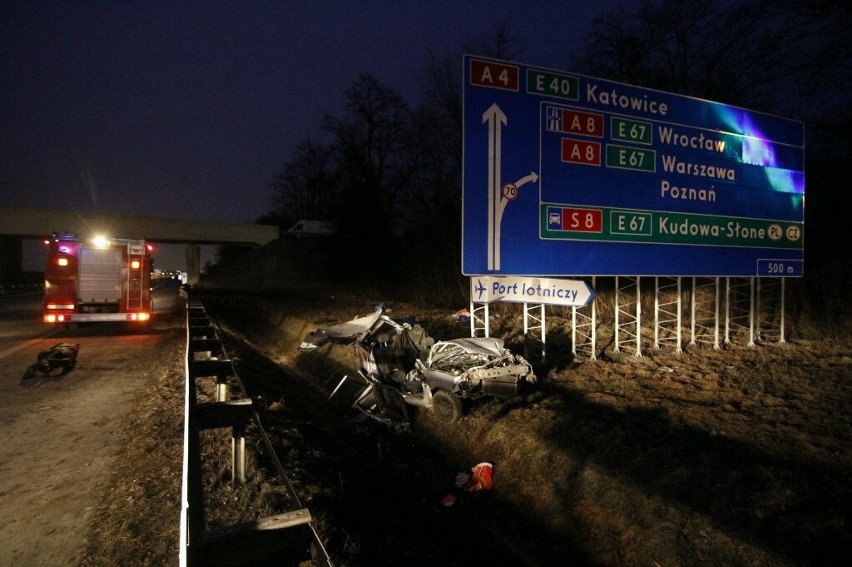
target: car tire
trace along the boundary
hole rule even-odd
[[[439,420],[445,423],[453,423],[459,420],[464,412],[462,399],[444,390],[439,390],[433,395],[432,404],[432,408],[435,415]]]

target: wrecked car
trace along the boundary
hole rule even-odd
[[[466,402],[484,397],[511,398],[517,396],[524,385],[535,383],[536,378],[531,366],[523,357],[511,353],[499,338],[461,338],[436,342],[420,324],[394,321],[378,309],[373,315],[355,319],[345,324],[316,329],[303,341],[300,350],[311,351],[328,341],[352,341],[358,367],[354,376],[344,376],[330,397],[351,400],[351,407],[376,419],[409,422],[408,405],[431,410],[438,419],[452,424],[464,414]]]

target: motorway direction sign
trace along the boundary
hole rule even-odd
[[[585,306],[595,298],[595,292],[588,282],[578,279],[540,278],[509,276],[478,276],[471,278],[471,299],[477,303],[505,302],[544,304],[566,306]]]
[[[463,274],[563,276],[577,275],[742,276],[797,277],[803,274],[804,184],[804,132],[800,122],[717,103],[559,71],[469,55],[464,58]]]

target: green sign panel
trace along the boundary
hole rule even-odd
[[[611,118],[611,125],[610,129],[612,138],[616,140],[627,142],[651,145],[653,141],[653,124],[649,122],[630,120],[615,116]]]
[[[607,144],[607,155],[606,166],[614,168],[636,170],[634,171],[655,172],[656,170],[655,151],[647,149],[621,145]]]
[[[529,69],[527,75],[527,93],[534,94],[574,101],[579,100],[579,81],[576,76],[566,75],[532,69]]]
[[[550,215],[558,215],[563,221],[558,230],[546,230],[542,237],[551,239],[580,240],[603,242],[626,242],[656,244],[683,244],[709,246],[787,249],[801,249],[803,223],[797,222],[658,211],[648,211],[614,208],[593,208],[547,203],[541,205],[541,226],[547,226]]]

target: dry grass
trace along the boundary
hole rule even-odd
[[[733,345],[723,350],[693,345],[683,354],[655,350],[640,358],[618,356],[603,339],[600,362],[540,366],[540,374],[549,376],[534,392],[512,402],[488,401],[478,404],[460,423],[446,427],[425,416],[415,422],[413,437],[443,459],[437,469],[462,470],[479,461],[495,462],[496,500],[478,510],[467,509],[511,547],[526,553],[532,564],[559,565],[566,557],[578,562],[611,565],[656,564],[663,565],[730,564],[767,565],[817,564],[840,564],[852,547],[847,509],[852,508],[852,490],[847,486],[852,465],[849,441],[852,424],[847,412],[852,400],[852,349],[848,342],[806,341],[750,347]],[[295,335],[305,331],[304,318],[293,332],[292,322],[280,321],[266,338],[270,356],[312,374],[345,372],[347,351],[334,346],[320,356],[300,357],[293,349]],[[464,335],[468,328],[454,324],[449,314],[395,304],[393,315],[416,315],[435,336]],[[503,305],[492,312],[497,322],[491,330],[517,348],[524,348],[517,307]],[[360,314],[350,305],[335,318],[319,311],[304,311],[306,320],[344,320]],[[542,558],[534,551],[542,546],[557,553]],[[554,316],[549,322],[556,327],[565,323]]]
[[[558,374],[535,394],[511,407],[491,402],[468,416],[464,435],[448,435],[440,428],[430,433],[443,440],[477,438],[477,451],[500,457],[504,495],[511,502],[532,507],[561,533],[579,534],[592,561],[609,565],[640,564],[774,564],[840,564],[851,545],[847,513],[852,495],[847,482],[852,463],[848,442],[849,351],[837,358],[835,346],[799,345],[691,353],[687,356],[661,355],[622,362],[590,363]],[[465,441],[459,441],[458,452],[465,452]],[[824,364],[830,355],[836,363]]]
[[[324,401],[328,392],[354,365],[348,348],[333,346],[307,357],[296,352],[299,340],[318,323],[344,321],[371,311],[374,301],[327,297],[320,303],[232,297],[207,305],[228,321],[232,332],[251,341],[252,347],[234,346],[239,369],[302,501],[309,508],[337,566],[420,564],[472,565],[491,564],[565,565],[842,565],[852,550],[852,484],[852,417],[852,344],[846,340],[798,340],[788,344],[732,345],[722,351],[696,345],[683,354],[649,350],[643,358],[617,356],[602,339],[600,361],[574,365],[565,347],[548,343],[548,365],[535,361],[542,383],[523,397],[507,402],[493,400],[477,403],[459,423],[446,427],[427,414],[416,414],[410,434],[396,435],[380,428],[348,425]],[[146,495],[167,501],[179,491],[179,443],[160,456],[168,442],[128,449],[129,470],[116,475],[117,485],[96,535],[105,542],[92,550],[90,564],[168,564],[174,562],[177,502],[138,504]],[[231,485],[228,439],[211,439],[215,452],[205,453],[210,525],[224,525],[275,513],[290,507],[259,442],[253,441],[246,486]],[[454,508],[441,508],[440,497],[452,489],[453,475],[483,461],[495,463],[495,490],[487,494],[463,495]],[[183,395],[173,376],[131,425],[166,439],[176,439],[175,419],[158,410]],[[454,322],[452,313],[393,303],[392,316],[414,315],[436,337],[464,336],[468,329]],[[506,337],[514,351],[525,346],[516,307],[499,306],[492,334]],[[548,320],[555,329],[566,324],[557,314]],[[108,551],[118,546],[128,555]]]
[[[183,359],[184,333],[177,332],[163,345],[164,364],[151,378],[149,384],[140,384],[140,388],[146,392],[125,425],[126,442],[102,504],[98,508],[88,538],[88,546],[82,565],[101,566],[128,565],[153,566],[177,564],[178,551],[182,466],[184,381],[183,376]]]

